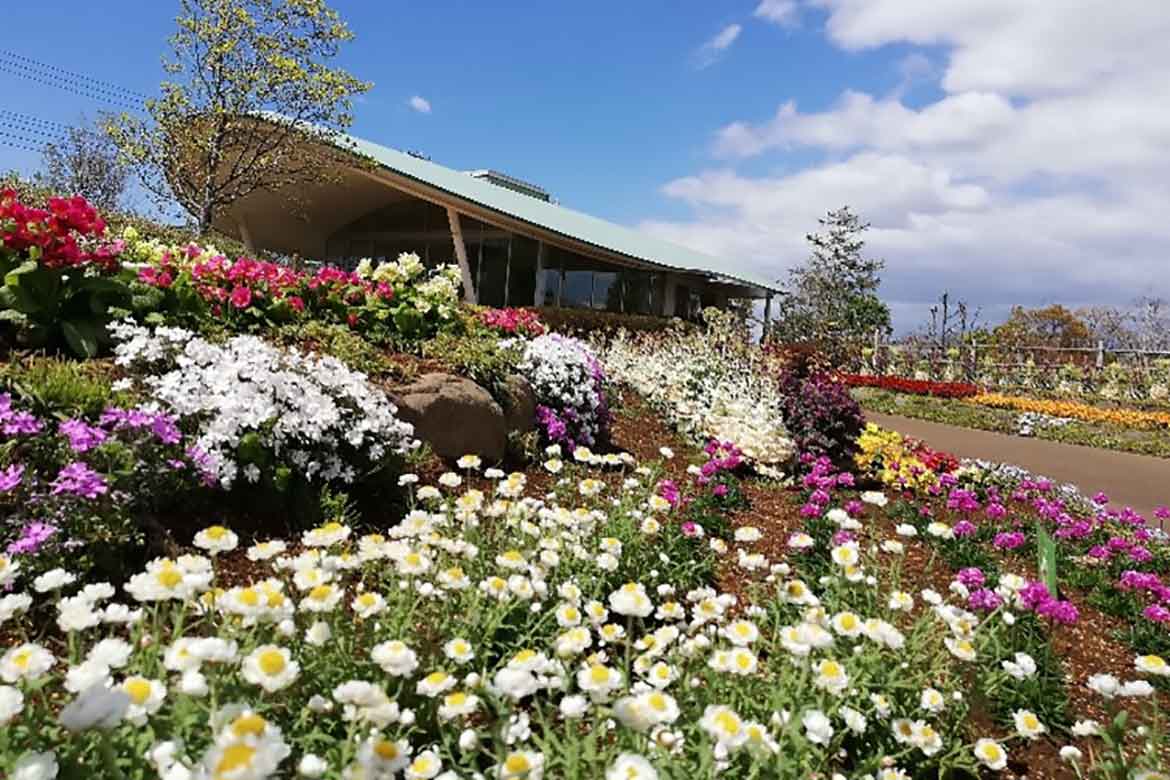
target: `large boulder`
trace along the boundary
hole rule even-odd
[[[465,454],[476,454],[489,461],[503,459],[507,444],[507,428],[503,409],[484,388],[469,379],[446,373],[428,373],[409,384],[395,389],[392,394],[402,419],[414,425],[416,437],[428,443],[441,458],[457,458]]]
[[[512,374],[507,377],[501,390],[501,402],[507,432],[523,435],[535,431],[536,415],[536,396],[530,384],[523,376]]]

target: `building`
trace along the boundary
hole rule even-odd
[[[692,317],[704,306],[724,306],[729,299],[766,299],[769,304],[776,287],[734,261],[717,259],[561,206],[544,189],[493,170],[457,171],[437,164],[415,153],[403,152],[352,137],[330,136],[336,162],[337,176],[297,192],[298,214],[294,217],[283,194],[261,191],[242,199],[216,221],[215,228],[244,242],[251,250],[263,249],[352,267],[361,258],[392,259],[402,252],[415,252],[429,265],[458,262],[463,276],[465,299],[482,305],[579,307],[631,313]]]

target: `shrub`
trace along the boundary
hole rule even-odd
[[[93,357],[106,340],[105,328],[110,306],[129,297],[128,289],[119,276],[121,243],[105,241],[106,225],[94,209],[82,198],[49,198],[46,209],[35,208],[22,203],[14,190],[4,190],[0,197],[0,316],[19,327],[19,332],[29,345],[56,349],[64,346],[79,356]]]
[[[480,323],[506,336],[536,337],[544,334],[547,330],[539,315],[533,310],[514,308],[498,309],[486,308],[478,311],[477,316]]]
[[[857,450],[857,440],[864,427],[864,420],[861,409],[844,384],[823,373],[816,373],[803,378],[795,373],[783,373],[779,380],[779,389],[782,399],[785,424],[799,451],[817,457],[825,456],[837,465],[845,465]]]
[[[489,390],[495,398],[500,399],[506,378],[517,371],[523,349],[520,343],[504,341],[485,326],[472,322],[465,333],[441,332],[433,339],[423,344],[423,353],[425,357],[436,359],[448,365],[457,373],[467,377]]]
[[[606,335],[616,335],[619,331],[636,332],[662,332],[673,327],[694,327],[676,318],[602,311],[587,309],[542,307],[533,309],[549,330],[563,334],[581,336]]]
[[[151,331],[127,322],[112,326],[119,342],[116,348],[117,363],[138,371],[137,381],[152,400],[198,429],[197,444],[206,457],[206,468],[227,488],[240,476],[252,484],[262,480],[281,491],[293,477],[312,482],[353,483],[380,469],[387,458],[415,446],[410,425],[397,419],[396,409],[381,391],[333,357],[309,355],[276,347],[250,336],[236,336],[223,345],[212,344],[180,328],[161,328]]]
[[[605,376],[600,363],[591,349],[581,341],[558,334],[548,334],[535,339],[525,345],[523,356],[518,368],[533,388],[537,401],[537,422],[545,441],[574,447],[580,445],[592,446],[607,435],[610,418],[604,390]]]
[[[112,397],[111,380],[113,366],[109,363],[94,361],[80,362],[73,360],[39,356],[23,356],[16,359],[0,368],[0,382],[37,415],[96,416],[110,403]]]
[[[0,421],[4,442],[0,449],[0,512],[5,518],[0,528],[0,550],[15,556],[33,573],[61,566],[84,577],[95,567],[105,576],[120,576],[132,565],[145,536],[144,517],[181,504],[185,497],[202,486],[206,476],[200,469],[201,458],[170,415],[146,408],[111,406],[87,419],[78,415],[62,420],[41,416],[18,406],[7,393],[0,395]]]

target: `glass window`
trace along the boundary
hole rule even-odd
[[[589,270],[566,270],[564,276],[563,287],[560,306],[568,308],[590,308],[592,304],[593,282],[593,272]]]
[[[477,302],[481,305],[499,307],[505,306],[505,289],[507,273],[507,239],[485,239],[482,244],[481,264],[477,270]]]
[[[534,304],[536,263],[538,248],[538,241],[514,234],[511,238],[510,261],[506,305],[511,306],[530,306]]]
[[[615,312],[622,311],[622,285],[619,273],[607,271],[593,271],[593,308]]]

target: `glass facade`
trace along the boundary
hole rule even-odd
[[[470,218],[461,215],[460,225],[479,304],[490,306],[541,306],[591,309],[634,314],[652,314],[690,318],[715,298],[708,289],[676,283],[672,294],[666,287],[677,277],[614,265]],[[391,260],[403,252],[416,252],[428,267],[456,263],[454,246],[446,209],[426,201],[403,199],[373,211],[336,231],[325,243],[328,261],[352,269],[360,259]],[[662,310],[673,298],[672,311]]]

